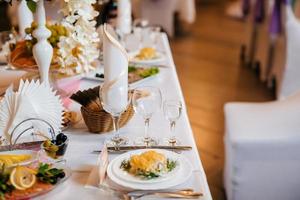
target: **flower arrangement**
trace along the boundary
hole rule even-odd
[[[99,13],[95,11],[92,5],[96,3],[96,0],[65,0],[66,4],[62,11],[65,17],[61,23],[66,29],[69,35],[60,37],[58,44],[58,61],[62,68],[66,73],[70,73],[70,68],[72,71],[74,68],[76,73],[86,72],[94,68],[91,64],[94,60],[98,58],[99,54],[98,45],[100,39],[95,27],[96,23],[95,18]]]
[[[87,72],[95,68],[93,65],[93,61],[97,59],[99,55],[98,45],[100,40],[96,28],[96,23],[95,18],[99,13],[95,11],[93,6],[96,2],[96,0],[64,0],[65,3],[63,8],[59,11],[63,13],[64,17],[61,22],[54,24],[46,24],[47,28],[51,31],[51,35],[48,39],[54,50],[51,69],[53,69],[66,76]],[[38,24],[34,23],[29,27],[25,31],[28,36],[26,42],[21,43],[15,47],[21,46],[21,48],[16,48],[12,51],[19,51],[16,53],[12,52],[11,56],[16,56],[11,58],[12,63],[15,67],[34,68],[36,67],[32,54],[32,46],[37,42],[32,34]],[[35,11],[36,4],[39,0],[26,0],[29,8],[33,11]]]

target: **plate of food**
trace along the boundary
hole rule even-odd
[[[155,66],[135,65],[130,65],[128,68],[128,80],[129,84],[138,84],[151,78],[155,77],[160,71],[159,67],[154,65]],[[93,72],[88,74],[83,78],[85,78],[89,80],[102,81],[104,81],[104,73],[103,69],[100,69],[96,71],[98,72]]]
[[[138,64],[143,64],[147,65],[152,64],[157,64],[163,62],[165,59],[165,55],[161,52],[160,52],[153,48],[149,47],[144,47],[146,48],[142,48],[140,51],[134,52],[129,53],[129,60],[131,63]]]
[[[182,155],[171,151],[156,149],[155,150],[149,149],[142,149],[128,152],[119,156],[112,161],[109,165],[107,171],[108,176],[111,180],[117,184],[127,188],[142,190],[153,190],[170,188],[185,182],[191,175],[192,169],[190,162]]]
[[[45,194],[51,191],[60,185],[68,179],[71,175],[71,169],[63,165],[55,164],[39,163],[38,165],[26,166],[17,166],[13,168],[2,168],[0,171],[0,197],[5,197],[3,198],[9,200],[30,199]]]
[[[19,165],[27,165],[37,160],[38,159],[38,155],[37,151],[29,150],[14,150],[10,151],[6,151],[0,152],[0,166],[4,165],[6,167],[13,167]]]

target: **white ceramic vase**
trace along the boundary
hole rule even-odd
[[[21,0],[18,5],[17,11],[19,31],[20,36],[22,39],[26,36],[25,31],[26,28],[31,26],[31,24],[33,21],[33,15],[31,11],[30,10],[27,5],[26,0]]]
[[[37,9],[35,15],[35,19],[38,25],[37,29],[33,32],[33,36],[37,39],[38,42],[33,46],[33,55],[37,64],[39,68],[40,77],[42,82],[49,84],[49,71],[51,62],[53,55],[53,49],[49,42],[46,40],[51,36],[51,32],[46,28],[46,17],[44,5],[44,0],[39,0],[37,3]]]
[[[122,34],[129,34],[131,31],[132,20],[131,15],[131,9],[132,11],[131,5],[131,1],[129,0],[118,0],[118,10],[117,23],[117,27],[118,31]]]

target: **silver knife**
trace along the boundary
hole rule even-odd
[[[110,147],[107,147],[108,152],[115,153],[119,153],[126,152],[131,150],[146,149],[161,149],[177,151],[187,151],[192,150],[192,147],[190,146],[149,146],[151,147],[143,146],[120,146],[116,147],[112,146],[108,146]],[[92,152],[95,153],[99,153],[102,151],[98,150],[96,150]]]

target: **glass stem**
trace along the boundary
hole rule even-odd
[[[150,118],[146,118],[148,119],[145,119],[145,126],[144,139],[147,140],[149,139],[148,131],[149,129]]]
[[[171,135],[170,140],[175,140],[175,130],[176,122],[175,121],[171,121],[170,124],[170,129]]]
[[[119,121],[120,117],[118,116],[114,116],[112,117],[113,119],[113,126],[115,134],[114,138],[119,138]]]

